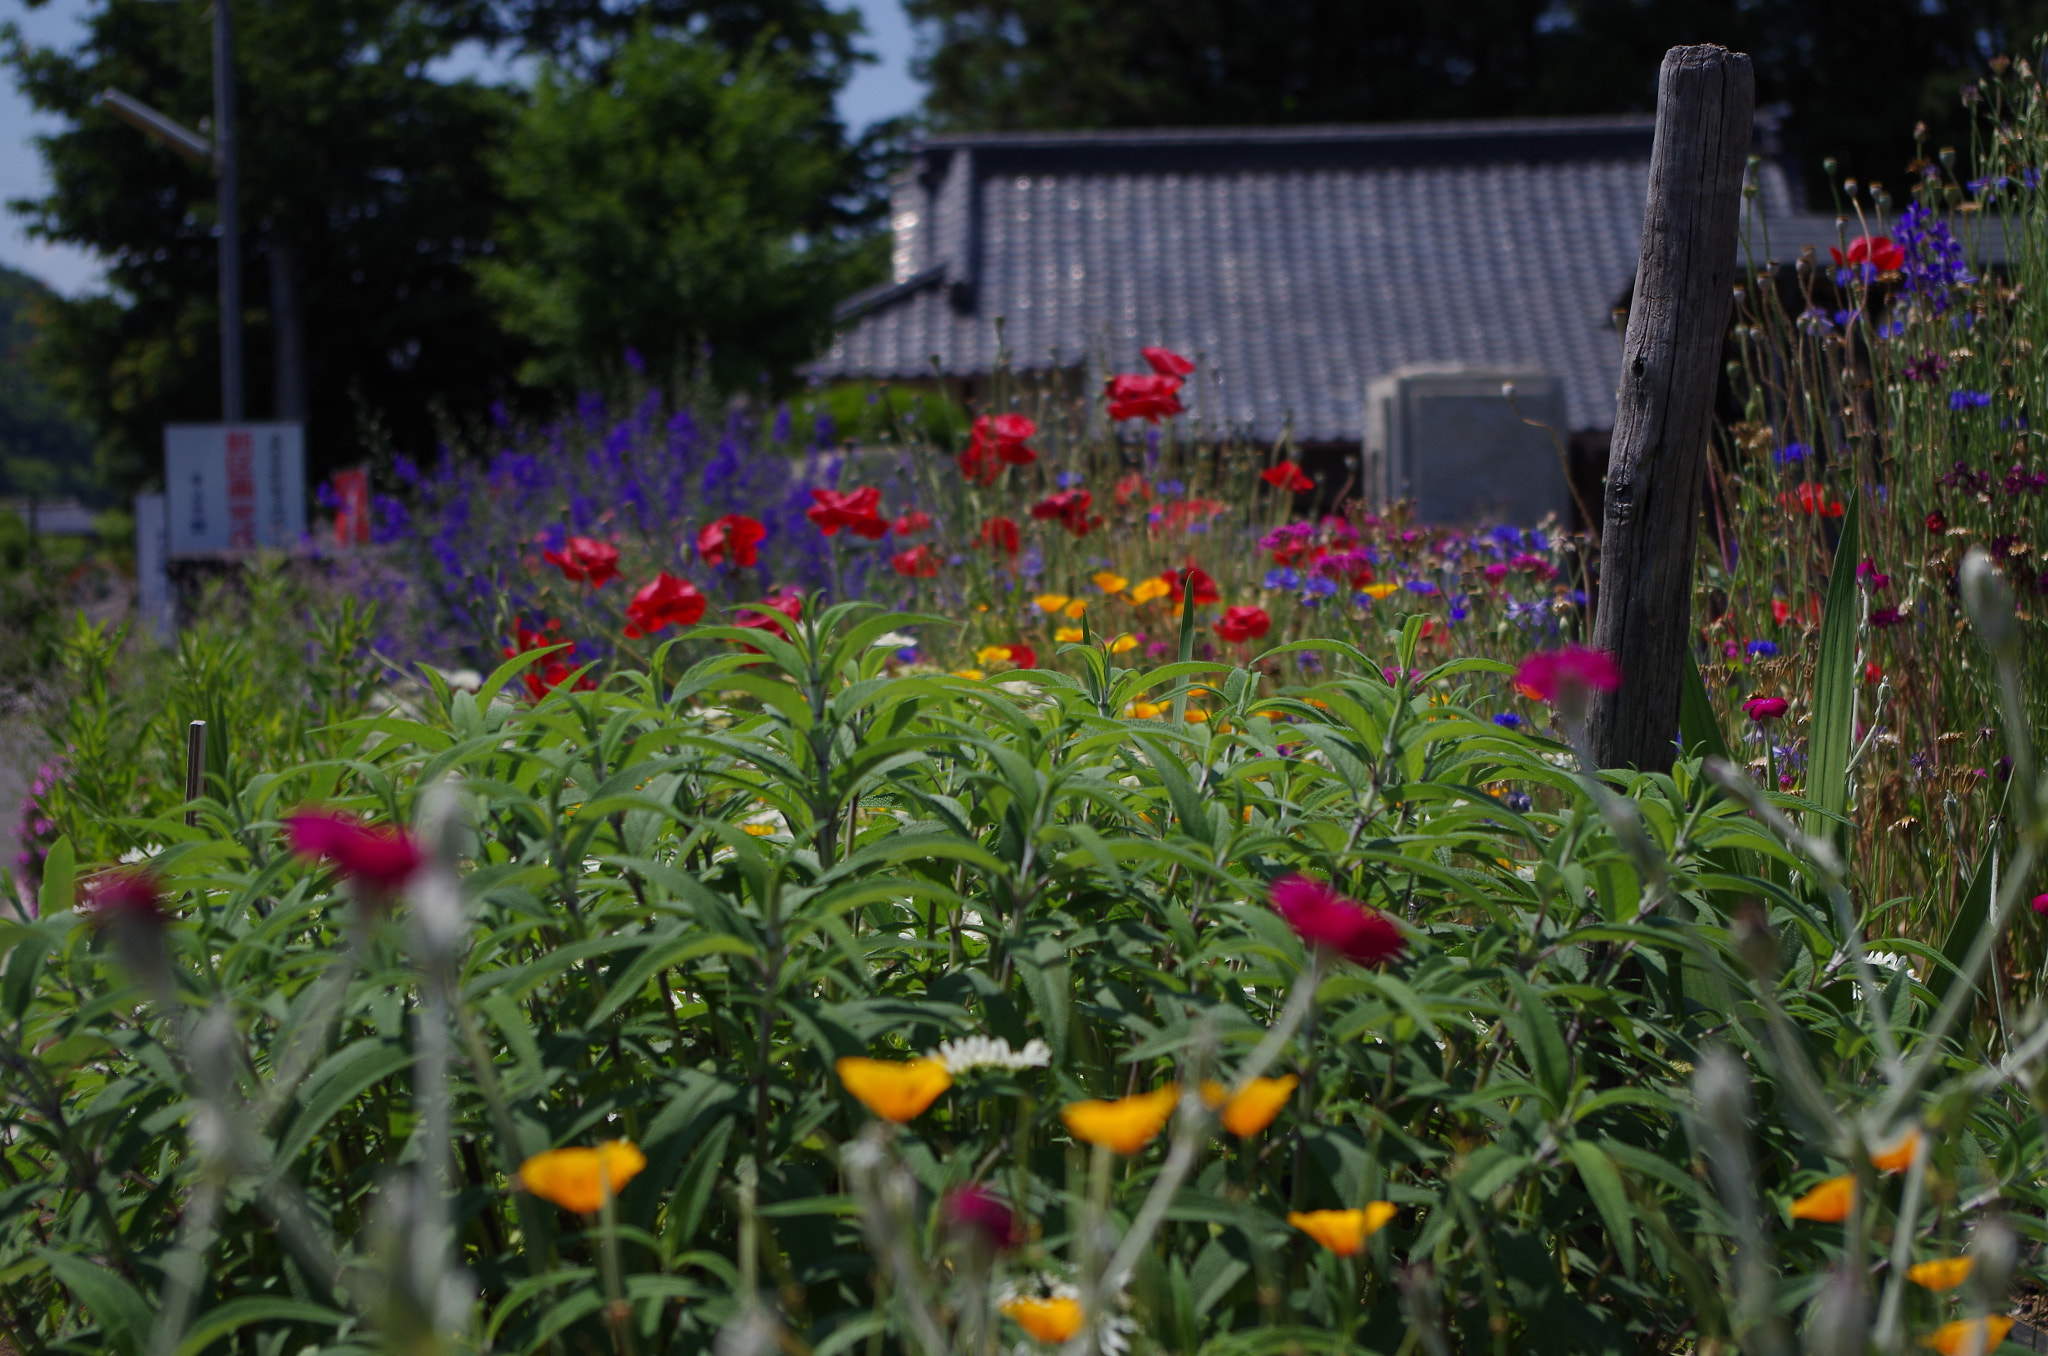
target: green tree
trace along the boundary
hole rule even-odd
[[[824,99],[793,80],[787,59],[759,49],[733,62],[712,45],[643,31],[623,46],[601,77],[584,80],[553,66],[543,70],[527,111],[492,162],[508,206],[493,255],[474,264],[486,294],[499,304],[504,324],[537,350],[522,374],[536,384],[617,379],[632,351],[659,375],[698,372],[723,390],[783,384],[823,338],[833,303],[878,264],[874,246],[844,233],[832,199],[847,181],[848,155]]]
[[[1674,43],[1717,42],[1750,53],[1757,64],[1759,105],[1785,105],[1787,149],[1814,174],[1823,156],[1838,156],[1844,172],[1901,184],[1915,122],[1927,121],[1934,142],[1966,143],[1967,121],[1957,95],[1993,55],[2033,42],[2048,25],[2048,5],[2036,0],[1491,0],[1431,5],[1358,4],[1353,0],[1188,0],[1172,5],[1101,6],[1078,0],[905,0],[906,10],[927,29],[919,72],[931,82],[928,110],[940,125],[972,129],[1319,123],[1622,112],[1652,108],[1660,56]]]
[[[0,491],[16,494],[49,495],[87,490],[91,440],[89,431],[72,417],[28,362],[37,327],[36,313],[51,303],[55,295],[30,276],[0,266]]]

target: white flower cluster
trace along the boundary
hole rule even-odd
[[[1051,1052],[1043,1040],[1033,1039],[1020,1051],[1013,1050],[1006,1039],[977,1035],[943,1042],[926,1057],[940,1061],[954,1077],[979,1068],[998,1068],[1011,1071],[1050,1064]]]

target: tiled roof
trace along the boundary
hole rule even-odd
[[[988,374],[996,363],[996,320],[1018,371],[1084,366],[1092,382],[1111,371],[1141,369],[1137,348],[1162,343],[1201,362],[1185,396],[1194,415],[1270,440],[1289,420],[1300,442],[1357,442],[1366,381],[1411,363],[1450,362],[1540,369],[1561,376],[1573,429],[1610,427],[1620,352],[1611,315],[1635,271],[1654,125],[1648,116],[1344,127],[955,136],[928,140],[896,188],[894,280],[841,306],[839,334],[812,369],[818,377],[913,378]],[[1834,219],[1803,214],[1783,168],[1766,158],[1756,178],[1776,257],[1838,240]]]

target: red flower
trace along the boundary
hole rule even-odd
[[[810,491],[815,503],[805,514],[826,537],[834,536],[843,526],[857,536],[873,540],[888,534],[889,524],[878,513],[880,489],[870,487],[850,491],[816,488]]]
[[[1514,686],[1532,699],[1544,701],[1556,707],[1570,719],[1580,719],[1591,690],[1614,691],[1621,685],[1622,675],[1613,657],[1603,652],[1577,646],[1566,646],[1558,650],[1541,652],[1527,656],[1514,677]]]
[[[350,816],[311,808],[287,817],[284,822],[290,835],[293,852],[302,857],[329,861],[345,878],[376,893],[389,894],[404,884],[420,867],[424,857],[408,833],[397,827],[377,828],[364,825]]]
[[[1884,674],[1880,665],[1875,661],[1867,661],[1863,676],[1866,684],[1875,685],[1883,680]]]
[[[1928,513],[1925,519],[1925,526],[1927,531],[1932,534],[1939,535],[1947,532],[1948,524],[1946,518],[1939,510]]]
[[[978,1183],[969,1183],[947,1193],[940,1201],[940,1218],[946,1231],[994,1252],[1006,1252],[1019,1246],[1026,1240],[1023,1231],[1018,1228],[1014,1214],[1003,1200]]]
[[[1141,502],[1151,497],[1151,491],[1142,474],[1136,471],[1129,471],[1118,480],[1113,489],[1113,498],[1119,508],[1126,507],[1135,499]]]
[[[1036,422],[1020,413],[978,416],[972,427],[969,446],[959,455],[958,463],[965,478],[991,484],[1003,465],[1029,465],[1037,459],[1037,452],[1025,444],[1036,432]]]
[[[1306,944],[1327,949],[1359,964],[1376,965],[1398,957],[1405,948],[1405,940],[1397,927],[1383,913],[1342,896],[1324,882],[1295,873],[1273,883],[1269,890],[1273,908]]]
[[[626,610],[628,621],[624,634],[629,638],[643,637],[671,625],[689,626],[701,619],[706,609],[705,597],[692,585],[661,570],[654,580],[636,592]]]
[[[1868,263],[1880,272],[1895,272],[1903,267],[1905,260],[1904,250],[1886,236],[1858,236],[1851,241],[1846,255],[1838,247],[1830,247],[1830,253],[1837,267]]]
[[[910,509],[897,517],[891,525],[891,531],[897,536],[910,536],[928,530],[934,522],[930,516],[918,510]]]
[[[1020,539],[1018,528],[1014,521],[1006,517],[995,517],[984,523],[979,538],[981,544],[1014,556],[1019,549]]]
[[[1034,648],[1027,644],[1015,643],[1008,646],[1008,657],[1011,663],[1020,668],[1028,669],[1037,668],[1037,656]]]
[[[1181,379],[1195,371],[1195,364],[1187,358],[1162,347],[1149,347],[1141,349],[1141,354],[1156,375]]]
[[[131,920],[159,928],[167,921],[162,890],[154,875],[144,869],[120,868],[102,873],[84,884],[76,912],[91,917],[97,924]]]
[[[1184,413],[1184,408],[1176,394],[1183,384],[1181,377],[1168,375],[1118,374],[1106,382],[1110,419],[1119,421],[1140,417],[1156,424],[1162,418]]]
[[[1806,516],[1841,517],[1845,510],[1842,502],[1827,497],[1825,491],[1808,482],[1800,485],[1796,491],[1789,491],[1780,495],[1781,506],[1790,509],[1795,509]]]
[[[1226,609],[1223,617],[1216,622],[1213,629],[1225,642],[1242,643],[1265,636],[1271,628],[1271,618],[1264,609],[1254,606],[1233,606]]]
[[[788,639],[783,620],[794,621],[802,619],[802,597],[798,592],[778,587],[757,607],[736,609],[733,619],[733,625],[744,628],[763,629],[782,639]]]
[[[1084,489],[1073,489],[1057,493],[1033,506],[1030,511],[1032,518],[1057,521],[1077,537],[1085,536],[1092,528],[1100,523],[1100,518],[1090,518],[1088,511],[1092,505],[1092,493]]]
[[[589,537],[569,536],[564,551],[543,551],[544,559],[560,568],[568,582],[587,582],[593,587],[600,587],[619,574],[617,567],[619,553],[616,547]]]
[[[1261,478],[1270,484],[1294,493],[1303,493],[1314,489],[1314,482],[1293,461],[1283,461],[1261,472]]]
[[[699,557],[706,564],[714,567],[723,564],[728,551],[735,566],[754,567],[758,559],[757,546],[766,536],[765,527],[757,520],[746,515],[728,514],[705,526],[698,534],[696,546]]]
[[[1221,599],[1214,579],[1199,567],[1190,565],[1184,570],[1168,570],[1159,577],[1168,584],[1168,598],[1177,607],[1183,603],[1183,589],[1191,587],[1196,605],[1216,604]]]
[[[1507,562],[1510,568],[1525,573],[1538,580],[1547,581],[1556,577],[1557,570],[1550,562],[1541,556],[1527,553],[1514,556]]]
[[[1773,598],[1771,605],[1771,609],[1775,622],[1779,625],[1784,625],[1793,615],[1791,607],[1782,599]]]
[[[905,577],[924,578],[936,577],[940,562],[928,544],[920,544],[911,549],[895,553],[891,557],[891,564],[896,573]]]
[[[1774,721],[1784,716],[1789,709],[1789,702],[1781,697],[1769,697],[1755,696],[1744,701],[1743,708],[1753,721],[1760,723]]]
[[[514,644],[501,649],[502,657],[509,658],[534,650],[560,645],[565,647],[529,667],[521,674],[522,682],[531,699],[537,702],[568,680],[572,670],[568,660],[576,648],[573,642],[564,643],[557,634],[562,623],[551,617],[538,632],[521,621],[515,623]],[[595,690],[596,683],[586,674],[577,681],[573,690],[580,691]]]

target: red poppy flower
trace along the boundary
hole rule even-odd
[[[746,515],[728,514],[705,526],[698,534],[696,546],[699,557],[705,564],[716,567],[722,564],[729,553],[734,566],[751,568],[757,564],[759,543],[765,539],[766,529],[759,521]]]
[[[1305,943],[1328,950],[1362,965],[1376,965],[1400,956],[1406,943],[1399,930],[1383,913],[1340,895],[1326,883],[1294,873],[1273,883],[1269,892],[1274,909]]]
[[[781,639],[788,639],[783,620],[796,621],[802,618],[802,597],[798,592],[779,586],[759,605],[735,610],[732,624],[739,627],[765,630]]]
[[[1315,489],[1314,481],[1309,477],[1292,461],[1283,461],[1261,472],[1261,478],[1277,488],[1281,488],[1293,493],[1302,493]]]
[[[815,502],[805,513],[824,536],[834,536],[842,527],[865,539],[878,539],[888,533],[889,525],[878,513],[881,490],[870,487],[850,491],[816,488],[810,492]]]
[[[1532,699],[1544,701],[1556,707],[1570,719],[1580,719],[1592,691],[1614,691],[1621,685],[1622,675],[1613,657],[1601,651],[1569,645],[1557,650],[1528,655],[1518,669],[1513,682],[1516,688]]]
[[[1181,414],[1185,409],[1176,394],[1184,383],[1180,377],[1155,374],[1118,374],[1106,382],[1110,417],[1115,422],[1139,417],[1156,424],[1162,418]]]
[[[1761,724],[1771,722],[1783,717],[1789,709],[1789,702],[1781,697],[1769,697],[1755,696],[1744,701],[1743,708],[1753,721]]]
[[[932,517],[918,510],[911,509],[898,516],[891,525],[891,531],[898,536],[911,536],[929,529],[933,523]]]
[[[563,551],[543,551],[544,559],[560,568],[568,582],[587,582],[593,587],[600,587],[618,575],[619,552],[615,546],[584,536],[570,536]]]
[[[1867,661],[1863,676],[1865,684],[1876,685],[1884,679],[1884,674],[1880,665],[1875,661]]]
[[[1084,536],[1101,521],[1099,517],[1091,518],[1088,512],[1092,505],[1092,493],[1084,489],[1072,489],[1057,493],[1034,505],[1029,512],[1034,519],[1057,521],[1077,537]]]
[[[930,578],[938,575],[939,561],[929,545],[920,544],[911,549],[895,553],[891,557],[892,568],[899,575],[917,578]]]
[[[1151,490],[1141,473],[1134,470],[1123,475],[1116,483],[1112,492],[1114,501],[1119,508],[1126,507],[1134,500],[1142,502],[1150,498]]]
[[[1156,375],[1167,377],[1183,378],[1195,371],[1195,364],[1184,356],[1162,347],[1148,347],[1141,349],[1141,354]]]
[[[1037,426],[1033,420],[1021,414],[1006,413],[978,417],[972,426],[969,445],[957,458],[963,477],[986,484],[992,483],[1004,465],[1029,465],[1037,459],[1037,452],[1025,444],[1035,434]]]
[[[352,817],[325,810],[307,809],[285,818],[293,852],[302,857],[327,861],[335,866],[346,879],[382,895],[395,891],[420,868],[424,858],[416,843],[401,827],[368,827]]]
[[[139,922],[155,927],[167,922],[162,889],[154,875],[141,868],[118,868],[98,875],[85,884],[80,892],[77,912],[93,919],[96,923]]]
[[[567,681],[573,670],[568,660],[575,652],[575,644],[569,641],[564,648],[528,667],[521,675],[522,683],[532,700],[537,702]],[[508,659],[529,651],[564,644],[559,635],[560,620],[549,618],[539,631],[528,627],[524,621],[515,622],[514,644],[501,649],[502,656]],[[595,690],[595,683],[587,674],[577,680],[572,690],[580,691]]]
[[[1937,510],[1926,515],[1925,522],[1926,529],[1929,533],[1937,535],[1945,533],[1948,528],[1948,523],[1944,515]]]
[[[691,584],[661,571],[654,580],[636,592],[626,609],[628,621],[624,634],[629,638],[640,638],[671,625],[692,626],[705,614],[706,602],[702,594]]]
[[[1792,618],[1793,612],[1789,604],[1782,599],[1773,598],[1771,605],[1771,609],[1774,620],[1778,625],[1784,625]]]
[[[1242,643],[1265,636],[1270,631],[1271,619],[1266,610],[1255,606],[1233,606],[1226,609],[1224,615],[1215,624],[1213,629],[1225,642]]]
[[[1020,546],[1020,538],[1018,528],[1014,521],[1006,517],[995,517],[984,523],[979,536],[980,544],[1012,555],[1016,554]]]
[[[1830,254],[1838,267],[1868,263],[1880,272],[1895,272],[1903,267],[1905,260],[1904,250],[1886,236],[1858,236],[1851,241],[1847,253],[1836,247],[1830,247]]]
[[[1168,585],[1168,598],[1177,607],[1183,603],[1183,588],[1192,588],[1195,604],[1200,605],[1220,603],[1220,594],[1213,578],[1199,567],[1190,565],[1184,570],[1168,570],[1159,577]]]
[[[1010,662],[1020,668],[1029,669],[1037,667],[1037,656],[1034,648],[1028,644],[1014,643],[1007,647]]]
[[[1808,482],[1800,485],[1796,491],[1789,491],[1779,495],[1781,506],[1796,510],[1806,516],[1841,517],[1845,511],[1842,502],[1827,497],[1825,491]]]

